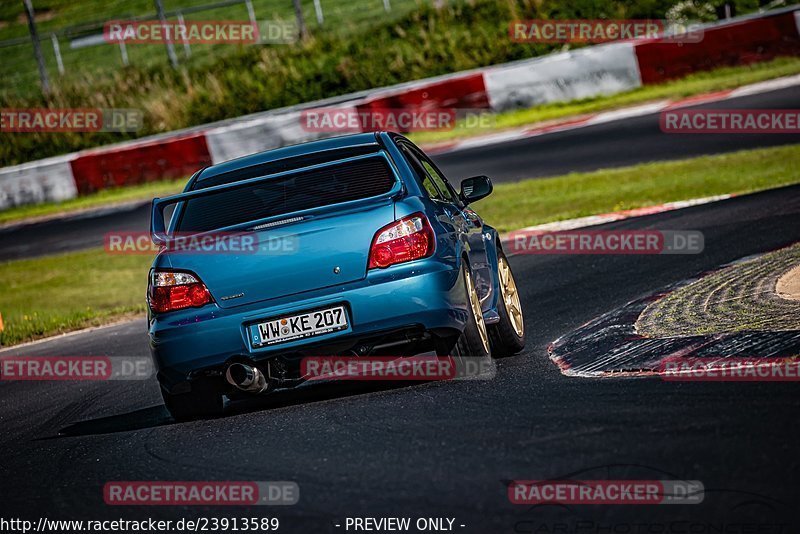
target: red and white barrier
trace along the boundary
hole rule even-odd
[[[490,107],[484,72],[472,72],[468,73],[457,73],[443,78],[423,80],[397,88],[380,89],[356,106],[361,111],[367,111],[371,109],[422,109],[429,108],[433,109],[450,108],[473,109],[486,109]]]
[[[465,72],[401,84],[339,99],[348,103],[335,107],[362,112],[379,109],[400,109],[419,110],[444,108],[501,110],[612,94],[721,66],[745,64],[785,55],[800,55],[800,7],[795,7],[736,19],[705,27],[701,42],[678,42],[668,39],[611,43]],[[0,169],[0,210],[18,205],[63,200],[106,188],[190,175],[199,168],[256,152],[316,139],[334,134],[312,131],[303,124],[301,109],[331,106],[326,102],[316,102],[281,111],[261,113],[240,119],[147,138]],[[497,133],[501,137],[517,133]],[[587,124],[596,118],[583,118]]]
[[[78,193],[70,161],[74,159],[74,155],[65,155],[26,163],[0,169],[0,210],[19,205],[34,204],[50,201],[62,201],[76,197]]]
[[[111,147],[104,147],[82,151],[71,161],[71,165],[77,190],[82,195],[98,191],[105,188],[142,183],[191,175],[196,170],[212,163],[206,142],[205,133],[199,133],[178,135],[162,140],[144,140]]]
[[[311,132],[302,127],[301,112],[296,111],[277,115],[270,115],[212,129],[205,133],[212,163],[217,163],[259,152],[312,140],[320,138],[322,134]]]
[[[773,59],[779,56],[800,56],[800,11],[790,10],[749,17],[705,27],[702,40],[695,43],[674,43],[660,39],[655,39],[637,43],[635,49],[643,84],[653,84],[685,76],[692,73],[720,67],[746,64]]]
[[[601,45],[548,55],[486,69],[484,75],[488,99],[492,109],[498,111],[515,108],[530,107],[552,102],[562,102],[618,93],[639,87],[642,84],[633,43],[626,42]]]

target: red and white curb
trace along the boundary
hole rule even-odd
[[[511,234],[518,234],[522,232],[560,232],[595,226],[623,220],[662,213],[715,202],[732,198],[733,194],[719,195],[671,202],[658,205],[601,214],[546,223],[527,227],[501,235],[501,240],[505,243],[509,243]]]
[[[684,108],[702,104],[718,102],[740,97],[755,95],[800,85],[800,74],[743,86],[739,88],[700,95],[678,100],[667,99],[610,111],[580,116],[558,121],[553,121],[532,127],[523,127],[457,141],[427,145],[423,147],[427,152],[438,154],[494,145],[516,140],[577,129],[599,124],[649,115],[668,110]]]

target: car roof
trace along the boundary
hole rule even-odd
[[[213,177],[239,170],[285,159],[301,157],[305,155],[310,155],[325,151],[346,150],[350,148],[366,145],[374,145],[379,146],[379,132],[371,132],[341,136],[282,147],[238,158],[205,168],[198,175],[195,182],[202,182]]]

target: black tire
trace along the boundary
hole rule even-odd
[[[493,352],[496,357],[509,356],[517,353],[525,347],[525,331],[521,305],[518,296],[514,299],[505,294],[504,284],[501,269],[507,268],[507,272],[516,293],[516,286],[510,266],[506,257],[502,250],[498,246],[498,274],[500,293],[498,300],[497,309],[500,321],[490,326],[489,331],[491,339]],[[507,300],[512,300],[512,306],[518,306],[518,320],[521,327],[521,334],[517,332],[518,328],[506,303]]]
[[[171,395],[162,388],[161,392],[166,408],[176,421],[184,421],[203,418],[215,417],[222,414],[224,405],[222,395],[213,385],[203,382],[193,382],[191,392]]]
[[[487,357],[491,357],[491,345],[488,335],[488,330],[483,322],[483,318],[481,313],[479,320],[473,310],[473,298],[477,299],[478,313],[480,313],[480,301],[474,287],[469,269],[464,261],[462,264],[462,276],[464,280],[464,284],[468,308],[468,318],[464,330],[458,339],[453,351],[455,356],[464,357],[474,357],[478,358]],[[481,327],[484,331],[482,336]]]

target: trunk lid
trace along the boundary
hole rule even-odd
[[[167,253],[172,268],[196,273],[205,284],[220,307],[229,308],[357,281],[366,277],[369,251],[374,232],[394,219],[394,206],[392,200],[384,200],[380,204],[305,219],[280,228],[253,232],[256,252],[243,254],[203,254]]]

